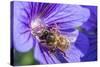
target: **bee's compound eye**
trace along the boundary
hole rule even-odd
[[[48,42],[53,42],[55,38],[53,35],[48,35],[46,38]]]

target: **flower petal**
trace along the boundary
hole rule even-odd
[[[67,56],[68,57],[65,57],[68,62],[79,62],[81,57],[85,56],[84,55],[80,50],[73,45],[71,45],[69,49],[65,51],[65,52]]]
[[[60,63],[60,61],[56,59],[56,57],[52,54],[46,51],[44,51],[43,47],[42,49],[39,43],[38,42],[37,40],[36,45],[34,49],[34,55],[35,59],[41,63],[42,64],[49,64]]]
[[[38,18],[42,18],[40,19],[48,17],[52,12],[54,12],[57,6],[57,4],[47,3],[34,2],[30,2],[29,4],[28,2],[28,9],[31,11],[29,11],[32,17],[32,19]]]
[[[26,25],[25,27],[25,23],[24,25],[20,20],[19,22],[19,18],[23,18],[19,15],[22,13],[20,12],[24,13],[19,9],[23,7],[22,6],[19,2],[14,2],[14,17],[13,28],[14,42],[14,46],[16,49],[17,50],[21,52],[26,52],[30,50],[33,46],[33,43],[34,45],[35,41],[33,41],[32,35],[31,35],[28,27]],[[23,19],[23,20],[24,20],[25,19]]]
[[[61,35],[62,34],[68,37],[68,38],[70,42],[71,43],[75,43],[75,41],[76,41],[79,34],[79,31],[78,30],[74,30],[70,32],[65,31],[61,31]]]
[[[14,35],[14,47],[15,47],[17,51],[22,52],[26,52],[30,50],[33,46],[35,43],[35,39],[34,41],[32,37],[28,37],[31,35],[29,33],[21,34],[23,35],[16,33]]]
[[[81,32],[79,32],[79,35],[75,43],[75,45],[78,49],[82,51],[82,53],[87,54],[87,52],[90,50],[88,50],[90,46],[90,43],[88,39],[88,36]]]
[[[89,47],[89,43],[87,38],[83,33],[79,33],[79,34],[75,43],[71,44],[69,49],[67,50],[65,51],[67,52],[65,52],[68,58],[65,59],[69,61],[67,62],[77,62],[81,61],[81,58],[86,54]]]
[[[42,64],[46,64],[47,62],[46,61],[48,60],[44,59],[47,57],[44,57],[40,48],[38,41],[36,41],[36,44],[34,48],[34,58]]]
[[[76,42],[79,35],[79,31],[77,30],[72,31],[74,32],[61,32],[68,37],[70,42],[70,46],[69,47],[65,52],[67,57],[63,57],[69,62],[79,62],[81,57],[85,55],[79,50],[79,49],[75,47],[75,42]]]
[[[59,7],[54,11],[56,12],[52,12],[51,15],[44,19],[44,23],[45,22],[50,25],[50,24],[57,23],[59,27],[60,28],[64,29],[62,28],[66,29],[73,28],[77,27],[81,25],[89,18],[90,14],[89,10],[80,6],[76,5],[61,5],[63,4],[59,5]]]
[[[82,24],[82,28],[83,28],[88,31],[91,30],[92,30],[97,27],[97,7],[95,6],[83,6],[85,7],[89,9],[90,9],[90,11],[91,15],[88,21],[83,25]]]

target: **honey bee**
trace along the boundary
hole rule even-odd
[[[70,43],[68,38],[65,36],[61,34],[60,33],[58,29],[57,30],[57,25],[53,25],[53,26],[49,28],[50,27],[44,27],[38,26],[41,30],[40,29],[38,34],[38,32],[35,32],[35,33],[38,37],[39,40],[42,45],[49,49],[49,52],[54,53],[55,53],[57,49],[61,51],[60,52],[64,55],[65,55],[64,51],[67,49],[68,49]]]
[[[57,52],[56,51],[56,49],[59,49],[61,53],[65,55],[64,51],[67,49],[68,49],[69,45],[69,40],[65,37],[67,36],[62,35],[58,32],[57,28],[52,28],[49,30],[44,30],[44,33],[43,31],[41,36],[39,36],[39,38],[42,44],[43,42],[47,47],[51,53]]]

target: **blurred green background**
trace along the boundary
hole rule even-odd
[[[18,65],[16,66],[23,65],[35,65],[40,63],[34,59],[34,56],[33,53],[34,55],[33,51],[34,53],[33,49],[29,51],[24,53],[20,52],[19,52],[14,49],[14,65]]]

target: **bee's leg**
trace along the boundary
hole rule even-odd
[[[64,54],[62,55],[66,57],[66,53],[64,51],[60,52]]]
[[[51,53],[55,53],[55,48],[51,48],[50,51]]]
[[[63,56],[67,57],[65,52],[63,50],[59,49],[61,54],[63,54]]]
[[[52,53],[55,53],[55,50],[53,49],[49,51]]]
[[[46,43],[46,40],[42,40],[39,42],[43,43]]]
[[[50,54],[51,53],[55,53],[56,52],[54,47],[53,46],[49,47]]]
[[[40,40],[40,42],[42,45],[43,46],[47,48],[47,45],[46,40]]]
[[[67,57],[65,52],[63,52],[63,54],[66,58]]]

